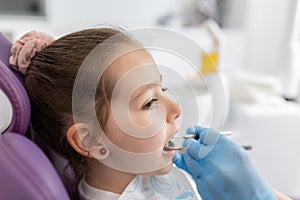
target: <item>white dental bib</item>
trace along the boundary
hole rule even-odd
[[[123,200],[170,200],[174,199],[195,200],[202,200],[196,189],[193,181],[189,175],[176,167],[173,167],[172,171],[165,175],[155,176],[138,176],[132,181],[129,184],[121,195],[97,189],[90,186],[83,180],[79,183],[79,190],[80,196],[82,200],[97,200],[101,199],[110,200],[114,199]]]

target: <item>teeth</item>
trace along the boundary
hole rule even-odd
[[[165,146],[170,147],[174,147],[175,145],[173,141],[171,140],[169,140],[167,145]]]

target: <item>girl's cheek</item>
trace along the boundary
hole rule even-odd
[[[136,137],[133,137],[129,135],[121,129],[119,128],[117,124],[113,119],[114,118],[109,118],[107,125],[107,130],[106,135],[113,144],[124,150],[135,153],[145,153],[157,151],[162,150],[163,146],[166,144],[167,138],[167,132],[166,127],[161,128],[156,134],[151,137],[146,138],[142,138],[142,136],[146,133],[142,132],[140,132],[130,133],[136,135]]]
[[[134,141],[136,148],[137,146],[138,152],[142,153],[153,152],[157,151],[162,150],[165,144],[166,144],[166,139],[167,141],[166,135],[164,130],[163,130],[154,136],[150,138],[145,139],[141,139]]]
[[[135,113],[131,114],[131,118],[133,121],[134,125],[140,126],[141,127],[145,127],[151,124],[152,120],[151,121],[151,117],[149,113],[145,111],[140,111],[139,113]]]

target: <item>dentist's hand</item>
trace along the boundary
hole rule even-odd
[[[232,142],[224,136],[211,129],[207,129],[196,126],[197,127],[188,129],[187,134],[195,134],[199,136],[199,140],[189,139],[186,141],[187,151],[180,155],[178,154],[174,159],[174,163],[178,166],[191,174],[197,185],[198,192],[204,200],[241,200],[275,200],[276,198],[272,190],[252,164],[245,150],[240,146]]]

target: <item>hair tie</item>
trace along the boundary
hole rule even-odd
[[[17,40],[11,49],[11,55],[9,59],[9,62],[12,67],[23,74],[26,74],[27,69],[32,59],[36,53],[42,50],[52,43],[55,39],[49,35],[47,34],[36,31],[30,31]]]

